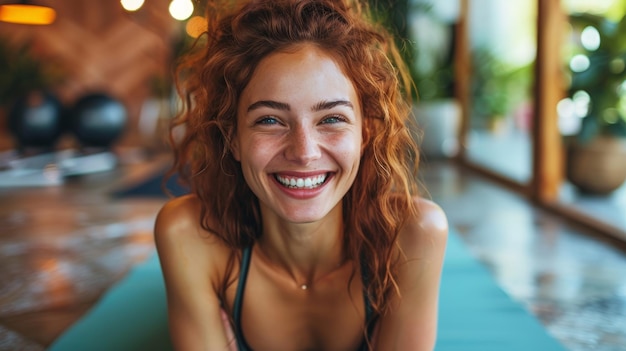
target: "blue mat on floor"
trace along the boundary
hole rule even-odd
[[[451,233],[446,254],[441,288],[439,330],[436,351],[566,351],[559,343],[549,335],[540,323],[520,305],[514,301],[499,288],[484,266],[471,256],[456,233]],[[52,351],[113,351],[172,350],[167,328],[166,298],[158,258],[154,254],[145,262],[137,266],[121,281],[111,288],[89,312],[56,340],[48,350]]]

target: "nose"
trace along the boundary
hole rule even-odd
[[[314,160],[321,158],[321,152],[318,137],[315,131],[303,126],[297,126],[290,131],[288,137],[288,142],[285,151],[285,156],[287,160],[301,164],[307,164]]]

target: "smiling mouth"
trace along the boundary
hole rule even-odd
[[[317,188],[321,186],[325,183],[330,174],[326,173],[315,176],[302,178],[289,176],[283,176],[276,174],[274,176],[277,181],[284,186],[293,189],[313,189]]]

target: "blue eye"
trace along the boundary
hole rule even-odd
[[[255,123],[258,124],[267,125],[271,125],[278,124],[279,123],[277,119],[273,117],[269,116],[267,116],[260,119]]]
[[[332,124],[344,122],[347,120],[343,117],[338,115],[331,115],[333,116],[329,116],[323,119],[321,123],[324,124]]]

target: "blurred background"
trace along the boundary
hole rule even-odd
[[[424,130],[422,145],[425,159],[447,157],[523,193],[529,199],[568,218],[602,230],[606,234],[626,240],[626,148],[626,71],[624,67],[626,51],[626,1],[504,1],[470,0],[466,1],[413,1],[408,3],[407,37],[412,47],[410,58],[419,95],[416,101],[416,116]]]
[[[558,338],[572,350],[617,350],[626,348],[626,284],[623,271],[626,231],[626,0],[415,0],[399,1],[371,0],[373,11],[396,35],[417,87],[413,111],[421,129],[422,179],[431,197],[442,204],[453,224],[479,259],[487,263],[507,292],[527,305]],[[159,183],[170,161],[166,127],[179,106],[172,83],[172,67],[206,25],[202,0],[136,0],[108,1],[52,0],[0,1],[0,350],[42,349],[89,309],[102,293],[136,264],[153,252],[152,229],[154,215],[165,199]],[[524,271],[519,266],[539,263],[551,254],[564,260]],[[576,324],[585,308],[602,310],[602,314]],[[583,304],[600,295],[609,298],[598,305]],[[525,256],[517,261],[505,260],[506,253]],[[530,289],[548,285],[555,290]],[[167,183],[171,190],[180,191],[174,183]]]

